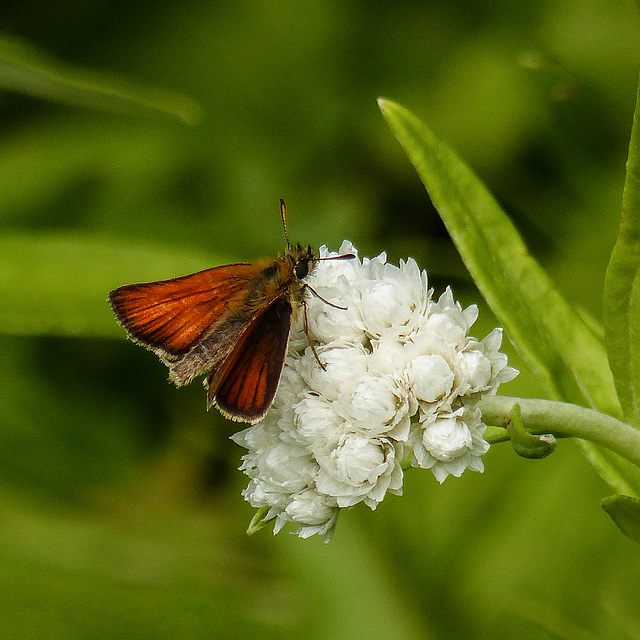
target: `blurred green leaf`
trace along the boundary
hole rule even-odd
[[[640,85],[639,89],[630,142],[619,232],[606,273],[604,299],[604,315],[607,350],[621,405],[628,421],[640,428]]]
[[[140,495],[122,495],[118,508],[93,503],[93,514],[58,511],[42,513],[2,501],[0,508],[4,524],[0,533],[0,559],[3,569],[0,579],[0,595],[6,609],[3,619],[3,635],[8,638],[35,638],[55,640],[66,638],[127,638],[133,640],[187,638],[191,639],[269,637],[288,638],[300,637],[289,628],[301,617],[299,601],[292,593],[292,585],[282,585],[265,571],[257,577],[252,563],[259,561],[248,550],[245,538],[233,535],[242,522],[225,506],[203,510],[175,504],[159,487],[146,486]],[[270,599],[279,599],[280,618],[270,620],[262,613]],[[234,606],[237,601],[244,602],[244,607]]]
[[[91,72],[63,64],[24,42],[4,35],[0,37],[0,87],[35,97],[71,105],[107,110],[130,112],[160,112],[174,116],[189,124],[196,124],[200,119],[200,108],[194,101],[171,93],[143,87],[108,75]]]
[[[541,381],[552,398],[590,406],[615,417],[622,417],[604,345],[555,288],[544,271],[529,253],[515,227],[486,188],[465,163],[410,112],[393,102],[381,99],[379,103],[383,114],[417,171],[477,286],[527,364]],[[622,459],[581,440],[587,456],[601,474],[616,490],[640,494],[640,471]]]
[[[601,506],[612,519],[624,535],[636,542],[640,543],[640,500],[631,496],[621,495],[615,495],[601,500]]]
[[[100,336],[124,335],[113,319],[107,300],[108,291],[133,281],[144,281],[168,278],[213,266],[216,262],[212,257],[201,254],[125,242],[114,238],[95,238],[83,235],[55,234],[36,236],[17,234],[6,234],[0,238],[0,331],[9,334]]]

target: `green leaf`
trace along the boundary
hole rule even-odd
[[[98,109],[141,113],[162,112],[179,118],[188,124],[196,124],[200,119],[200,107],[192,100],[173,94],[139,86],[111,76],[90,72],[61,63],[19,40],[5,36],[0,37],[0,87],[13,91],[61,103]]]
[[[515,227],[480,180],[463,161],[412,114],[400,106],[388,100],[379,100],[382,113],[409,156],[476,284],[531,369],[544,384],[552,398],[589,405],[617,417],[620,412],[605,350],[601,342],[575,311],[554,288],[545,272],[529,253]]]
[[[601,340],[553,286],[545,272],[530,254],[513,224],[480,180],[459,157],[410,112],[389,100],[379,99],[382,113],[416,169],[471,275],[512,342],[534,374],[545,387],[551,398],[594,408],[617,418],[622,416],[605,348]],[[621,486],[633,493],[640,484],[640,471],[616,455],[580,440],[587,457],[605,479],[618,491]]]
[[[546,434],[534,435],[526,430],[522,420],[520,404],[515,403],[511,409],[507,423],[507,431],[513,447],[516,453],[521,456],[530,459],[541,459],[548,456],[555,450],[557,443],[556,438],[551,434]]]
[[[126,242],[116,239],[91,237],[69,234],[54,234],[39,236],[8,234],[0,237],[0,331],[8,334],[107,336],[124,335],[113,319],[107,300],[108,291],[132,281],[145,281],[171,277],[209,267],[216,263],[213,257]]]
[[[630,142],[619,232],[606,273],[604,297],[604,315],[606,342],[610,363],[622,408],[628,421],[640,428],[640,85],[639,87]]]
[[[268,525],[270,521],[268,518],[269,507],[264,506],[257,510],[253,516],[248,527],[247,532],[248,535],[252,535],[256,533],[264,528]]]
[[[622,533],[635,542],[640,543],[640,500],[631,496],[623,495],[614,495],[602,500],[601,505],[607,514],[611,517]]]

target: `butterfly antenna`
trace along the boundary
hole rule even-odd
[[[290,249],[291,245],[288,234],[286,222],[286,205],[284,199],[280,198],[280,210],[284,233],[288,248]]]

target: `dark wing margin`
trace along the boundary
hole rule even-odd
[[[233,420],[255,423],[262,419],[271,405],[278,386],[286,354],[291,324],[292,306],[288,299],[280,298],[273,303],[261,314],[257,317],[238,343],[219,372],[211,374],[206,381],[209,391],[209,406],[215,405],[227,417]]]

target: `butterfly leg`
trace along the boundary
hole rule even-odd
[[[301,303],[303,308],[303,326],[304,332],[306,336],[310,347],[318,363],[323,370],[326,371],[326,367],[320,359],[315,346],[315,341],[311,337],[309,331],[309,327],[306,300],[303,299]],[[313,289],[307,285],[306,286],[313,291]]]
[[[314,340],[311,337],[309,333],[309,327],[307,309],[306,300],[303,298],[301,303],[303,307],[303,325],[304,331],[310,346],[315,357],[322,369],[326,371],[326,367],[320,359],[316,349]],[[303,283],[303,289],[307,289],[321,301],[331,307],[342,310],[347,310],[347,307],[345,307],[332,303],[324,298],[312,287],[308,283]]]
[[[347,307],[345,307],[332,303],[324,298],[312,287],[309,284],[305,283],[303,285],[303,289],[307,289],[315,296],[324,303],[334,308],[342,310],[347,310]]]

